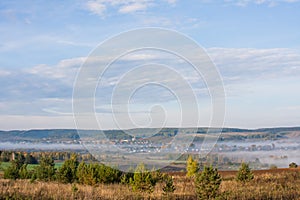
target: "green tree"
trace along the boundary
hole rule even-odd
[[[236,179],[239,181],[244,182],[246,182],[251,180],[255,177],[254,176],[248,164],[244,163],[242,163],[237,173]]]
[[[4,171],[4,178],[7,179],[14,179],[22,178],[26,179],[28,175],[27,166],[24,162],[25,161],[24,156],[21,156],[21,154],[18,154],[15,158],[15,160],[13,160],[10,162],[10,166],[7,167]]]
[[[163,194],[169,196],[169,194],[174,192],[176,189],[176,187],[174,185],[172,176],[170,176],[166,174],[164,174],[162,178],[162,181],[164,185],[163,186],[162,191],[163,189]]]
[[[132,187],[133,191],[138,192],[143,192],[152,193],[156,184],[157,180],[153,178],[151,172],[148,171],[143,163],[140,163],[136,168],[132,179],[130,179],[130,184]]]
[[[31,177],[31,173],[27,170],[27,164],[23,164],[19,170],[19,178],[22,179],[27,179]]]
[[[98,170],[98,182],[103,183],[115,183],[120,182],[121,175],[122,173],[118,170],[108,166],[103,165],[99,165]]]
[[[4,178],[7,179],[14,179],[14,180],[19,178],[19,172],[20,168],[15,161],[12,161],[10,165],[10,166],[7,167],[4,171]]]
[[[82,184],[87,184],[86,181],[87,170],[87,166],[85,162],[83,161],[81,162],[80,163],[77,168],[76,174],[78,182]]]
[[[37,167],[36,167],[33,175],[33,179],[37,178],[37,179],[45,181],[50,181],[55,179],[55,173],[56,171],[54,166],[55,166],[53,159],[49,156],[43,156],[40,161],[40,165]]]
[[[100,164],[101,165],[94,163],[90,164],[86,164],[82,161],[78,166],[77,168],[76,175],[79,183],[84,184],[90,185],[94,185],[98,183],[103,183],[107,184],[112,183],[119,183],[121,178],[121,174],[122,174],[119,170]]]
[[[87,165],[87,168],[85,177],[84,182],[85,180],[85,184],[92,185],[94,185],[98,183],[99,182],[98,179],[99,166],[100,165],[92,163],[94,164],[91,164]]]
[[[66,183],[72,183],[76,181],[77,181],[77,176],[76,174],[79,163],[77,159],[77,158],[76,154],[73,154],[70,159],[66,160],[62,166],[59,170],[58,173],[58,177],[61,182]]]
[[[202,200],[213,199],[214,199],[220,195],[219,188],[222,181],[220,174],[219,174],[217,169],[216,169],[211,166],[210,167],[204,166],[204,168],[202,172],[197,174],[196,178],[195,179],[195,184],[197,197]]]
[[[189,156],[187,160],[187,164],[186,168],[187,174],[186,173],[187,177],[194,177],[199,170],[199,165],[197,161],[192,158],[192,156]]]

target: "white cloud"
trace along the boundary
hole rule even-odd
[[[228,80],[237,80],[244,81],[256,79],[264,79],[262,80],[280,78],[280,79],[288,77],[300,77],[300,53],[294,50],[290,49],[279,48],[269,49],[255,49],[243,48],[239,49],[221,48],[211,48],[207,49],[208,53],[219,68],[224,78]]]
[[[137,12],[141,11],[145,11],[151,7],[161,3],[161,2],[153,0],[112,0],[91,0],[86,3],[86,9],[90,11],[91,13],[96,14],[100,16],[104,16],[105,12],[111,8],[117,9],[119,13],[124,14],[134,13]],[[163,1],[170,5],[174,5],[176,4],[176,0],[167,0]]]
[[[176,4],[177,0],[166,0],[169,4],[173,5]]]
[[[96,14],[101,16],[103,15],[105,10],[106,10],[106,6],[101,2],[103,1],[88,1],[86,4],[88,10],[92,12],[94,14]]]
[[[295,50],[289,49],[255,49],[243,48],[239,49],[221,48],[211,48],[206,50],[219,70],[224,80],[226,92],[229,101],[236,100],[242,109],[244,105],[248,105],[252,108],[262,103],[264,98],[267,103],[272,99],[276,105],[275,100],[284,102],[288,105],[293,105],[298,106],[297,102],[296,89],[300,84],[300,53]],[[11,70],[0,70],[0,83],[1,87],[0,104],[2,115],[24,115],[57,116],[70,114],[71,110],[72,87],[78,70],[86,58],[82,57],[67,59],[62,60],[54,65],[50,65],[42,64],[23,71],[15,72]],[[131,67],[153,62],[163,64],[176,68],[176,71],[185,78],[193,87],[200,99],[207,98],[205,86],[200,84],[201,78],[178,59],[172,60],[174,57],[166,56],[165,54],[149,51],[142,52],[134,54],[129,54],[122,58],[108,69],[107,74],[100,80],[105,84],[98,88],[96,95],[98,104],[95,106],[104,106],[110,104],[112,91],[120,79]],[[137,81],[132,73],[132,79],[126,80],[123,91],[137,84],[141,81],[155,77],[155,80],[162,80],[163,83],[174,86],[174,91],[177,90],[184,94],[185,88],[165,69],[159,70],[144,70],[140,72]],[[141,104],[155,102],[167,102],[174,99],[170,93],[164,89],[145,87],[136,94],[135,101]],[[238,116],[240,114],[236,106],[231,105],[230,110],[232,115]],[[289,108],[284,108],[282,112],[291,113],[296,117],[297,115],[293,107]],[[96,63],[103,62],[109,58],[100,58],[95,60]],[[253,113],[248,114],[256,119],[261,119]],[[250,107],[247,111],[244,107],[246,113],[251,111]],[[257,123],[254,119],[253,124]],[[272,108],[269,108],[271,114]]]
[[[79,69],[80,65],[84,62],[86,58],[84,57],[79,57],[75,58],[62,60],[56,65],[52,66],[44,64],[38,65],[32,68],[25,70],[26,73],[29,73],[38,76],[50,79],[59,79],[63,82],[65,82],[72,85],[78,69]]]
[[[11,72],[6,70],[1,70],[0,68],[0,77],[3,76],[7,76],[11,74]]]
[[[271,7],[275,6],[281,3],[295,3],[300,1],[298,0],[224,0],[225,3],[228,3],[233,4],[239,6],[244,6],[242,7],[246,6],[250,4],[254,4],[261,5],[265,4]]]
[[[148,5],[144,3],[136,2],[134,3],[132,3],[128,5],[123,5],[125,6],[120,7],[119,12],[122,13],[132,13],[138,11],[142,11],[147,9]]]
[[[74,121],[73,116],[48,116],[32,115],[28,116],[20,115],[0,115],[1,126],[1,130],[13,130],[18,129],[22,130],[33,129],[58,128],[56,129],[63,128],[68,128],[72,129],[76,128]]]

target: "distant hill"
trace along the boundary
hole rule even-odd
[[[45,129],[43,130],[29,130],[25,131],[21,130],[0,131],[0,142],[8,142],[29,141],[27,142],[46,140],[55,141],[78,140],[80,139],[79,135],[76,129]],[[300,136],[300,127],[281,127],[277,128],[265,128],[255,129],[223,128],[221,138],[223,140],[242,140],[251,138],[254,139],[256,138],[275,139],[291,136]],[[173,137],[178,133],[179,128],[162,128],[158,133],[153,136],[149,134],[157,129],[131,129],[123,131],[119,130],[105,130],[104,132],[107,137],[111,139],[130,139],[134,136],[138,138],[143,137],[152,136],[150,137],[160,139],[164,138]],[[198,128],[197,133],[193,133],[200,141],[207,132],[208,128]],[[81,130],[80,133],[85,134],[93,138],[98,135],[99,131],[95,130]],[[182,130],[186,131],[188,135],[190,128],[183,128]],[[129,132],[130,134],[125,133]]]

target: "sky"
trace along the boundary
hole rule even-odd
[[[81,66],[97,46],[107,39],[126,31],[140,28],[155,27],[176,31],[189,37],[203,47],[214,63],[223,80],[226,97],[226,110],[224,127],[254,128],[265,127],[300,126],[300,28],[299,24],[300,14],[300,0],[187,0],[100,0],[32,1],[10,0],[0,2],[0,130],[59,128],[75,128],[72,106],[73,86]],[[145,87],[136,93],[130,105],[132,109],[132,119],[136,121],[137,126],[147,126],[149,122],[149,112],[158,111],[157,120],[161,112],[159,105],[169,112],[165,126],[179,126],[178,107],[171,94],[156,86]],[[105,129],[117,128],[109,108],[112,92],[123,69],[128,69],[133,64],[153,61],[153,56],[163,64],[171,64],[170,55],[163,55],[163,59],[155,57],[157,52],[144,51],[120,60],[112,68],[112,73],[108,74],[104,82],[109,86],[107,90],[98,86],[95,106],[98,119]],[[208,126],[210,118],[210,102],[208,92],[203,86],[203,80],[195,78],[192,70],[185,64],[175,66],[181,70],[187,81],[191,82],[197,97],[201,114],[199,126]],[[157,72],[156,76],[163,80],[169,77]],[[133,128],[128,123],[125,128]]]

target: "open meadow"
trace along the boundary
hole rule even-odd
[[[0,199],[117,199],[190,199],[197,199],[195,192],[194,182],[192,178],[187,178],[185,173],[179,172],[174,173],[168,173],[173,177],[174,185],[176,189],[173,194],[163,194],[162,189],[162,184],[158,183],[155,187],[153,193],[134,192],[129,185],[115,184],[97,184],[93,186],[84,185],[75,183],[71,184],[66,184],[58,182],[48,182],[24,180],[14,180],[0,179]],[[219,171],[223,180],[220,187],[221,195],[220,199],[252,200],[269,199],[276,200],[274,199],[283,200],[300,199],[300,168],[296,169],[283,169],[261,170],[254,171],[254,179],[248,182],[244,183],[237,182],[235,179],[236,171]]]

